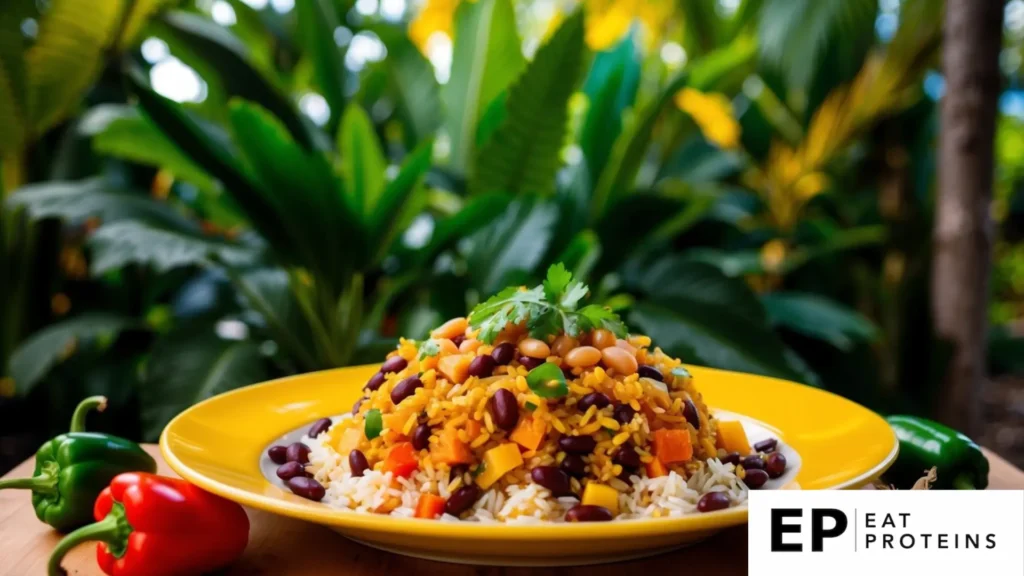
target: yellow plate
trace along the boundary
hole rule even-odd
[[[483,525],[346,513],[292,495],[262,476],[260,462],[267,447],[283,436],[320,418],[347,412],[377,366],[359,366],[286,378],[228,392],[191,407],[168,424],[159,443],[167,463],[182,477],[207,490],[251,507],[330,526],[351,539],[398,553],[457,562],[512,565],[586,564],[644,556],[698,541],[725,528],[746,523],[746,507],[684,517],[595,523],[540,525]],[[857,488],[878,477],[895,459],[899,444],[887,423],[873,412],[838,396],[805,386],[766,377],[694,367],[690,369],[708,405],[720,413],[728,411],[759,421],[765,428],[746,421],[744,425],[768,430],[799,455],[794,487],[806,489]]]

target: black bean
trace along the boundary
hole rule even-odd
[[[782,476],[785,471],[787,463],[785,457],[782,453],[776,452],[769,455],[765,464],[765,470],[768,474],[770,478],[774,479]]]
[[[611,521],[613,518],[611,511],[601,506],[589,505],[585,505],[579,504],[568,510],[565,516],[566,521],[573,522]]]
[[[664,378],[663,375],[659,369],[653,366],[645,365],[641,365],[638,369],[638,373],[639,377],[644,377],[653,379],[659,381],[663,382]]]
[[[778,440],[774,438],[770,438],[756,443],[753,447],[756,452],[766,453],[771,452],[775,450],[777,446]]]
[[[451,494],[445,504],[445,512],[453,516],[458,516],[467,510],[471,508],[480,495],[480,489],[474,484],[471,484],[461,487]]]
[[[357,477],[361,477],[370,467],[365,455],[359,449],[353,449],[348,456],[349,465],[352,476]]]
[[[516,348],[512,343],[506,342],[499,345],[494,348],[491,355],[498,365],[501,366],[507,365],[514,360]]]
[[[577,405],[581,411],[585,412],[592,406],[596,406],[598,410],[600,410],[610,405],[611,401],[605,394],[598,392],[592,392],[582,397]]]
[[[305,469],[303,465],[297,462],[288,462],[277,468],[276,475],[283,480],[287,480],[294,477],[306,475]]]
[[[527,368],[527,370],[531,370],[539,366],[545,362],[545,359],[528,357],[529,356],[522,356],[518,359],[520,364]]]
[[[290,462],[298,462],[302,464],[308,463],[308,457],[310,450],[308,446],[300,442],[296,442],[288,446],[286,453],[286,460]]]
[[[457,464],[450,468],[449,478],[449,482],[453,482],[455,478],[463,476],[468,470],[468,465],[464,464]]]
[[[382,372],[378,372],[373,375],[368,381],[364,388],[365,390],[372,391],[376,391],[385,382],[386,378],[385,374]]]
[[[743,458],[740,463],[745,470],[758,469],[763,470],[765,466],[764,461],[759,455],[755,454]]]
[[[571,367],[567,366],[562,366],[561,369],[566,380],[571,381],[577,377],[573,373]]]
[[[569,475],[555,466],[540,466],[532,469],[531,474],[531,478],[533,482],[548,489],[554,497],[571,496],[572,493]]]
[[[750,470],[746,470],[744,479],[743,480],[750,489],[760,489],[769,479],[768,473],[760,469],[752,469]]]
[[[429,447],[429,439],[432,433],[430,426],[426,424],[420,424],[415,429],[412,436],[412,445],[418,451]]]
[[[380,373],[384,374],[389,373],[398,373],[407,367],[408,363],[402,356],[395,356],[385,361],[381,366]]]
[[[287,447],[282,445],[274,445],[268,451],[268,455],[272,462],[280,465],[287,462]]]
[[[578,478],[582,478],[586,476],[586,467],[587,465],[585,459],[580,454],[567,454],[563,459],[560,465],[561,470],[570,476]]]
[[[496,426],[509,432],[515,428],[519,418],[519,407],[515,395],[507,389],[501,388],[495,392],[489,404],[490,410]]]
[[[637,411],[627,404],[618,404],[613,410],[613,418],[621,424],[625,425],[631,422]]]
[[[354,415],[358,414],[359,410],[359,409],[363,403],[366,399],[367,398],[361,398],[355,402],[353,406],[351,411],[352,415]]]
[[[642,463],[639,455],[633,447],[629,445],[622,445],[616,452],[613,457],[613,461],[619,464],[625,469],[634,470],[640,467]]]
[[[322,433],[327,431],[331,427],[332,423],[331,418],[321,418],[312,425],[307,433],[309,437],[314,439]]]
[[[588,454],[592,452],[596,445],[596,440],[591,436],[566,436],[561,437],[558,441],[558,445],[560,449],[568,453]]]
[[[683,402],[683,416],[686,418],[687,422],[697,430],[700,430],[701,425],[699,415],[696,406],[691,400],[688,399]]]
[[[303,476],[298,476],[289,479],[287,482],[288,486],[293,493],[299,496],[315,501],[320,501],[325,495],[325,490],[323,486],[314,479]]]
[[[725,509],[729,507],[731,502],[728,496],[722,492],[711,492],[704,495],[698,500],[697,506],[698,512],[708,512]]]
[[[738,465],[740,461],[741,457],[738,452],[730,452],[719,460],[724,464],[730,463],[734,465]]]
[[[424,385],[418,376],[411,376],[404,379],[394,386],[389,395],[394,405],[398,405],[406,398],[413,395],[417,389]]]
[[[497,365],[497,363],[492,356],[486,355],[475,356],[470,363],[468,369],[468,374],[479,378],[490,377]]]

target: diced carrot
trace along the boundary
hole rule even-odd
[[[693,458],[693,448],[688,430],[661,429],[654,432],[653,447],[654,455],[664,464],[685,462]]]
[[[384,461],[383,472],[391,472],[396,477],[403,477],[408,478],[418,467],[418,462],[416,458],[416,453],[410,442],[401,442],[392,447]]]
[[[655,478],[667,475],[668,473],[666,466],[657,458],[653,458],[651,461],[645,464],[646,471],[649,478]]]
[[[717,445],[728,452],[738,452],[742,457],[751,454],[751,448],[744,429],[742,423],[738,421],[719,421],[717,429]]]
[[[440,435],[437,443],[431,446],[431,457],[435,462],[444,463],[451,465],[460,464],[468,464],[473,462],[473,455],[467,444],[459,439],[456,428],[447,427],[443,430]]]
[[[442,373],[449,381],[456,383],[461,383],[465,381],[468,376],[469,366],[474,356],[471,354],[453,354],[451,355],[441,356],[438,362],[438,371]]]
[[[547,422],[539,418],[523,417],[519,419],[516,427],[508,438],[517,443],[524,448],[531,451],[536,450],[542,442],[547,432]]]
[[[415,511],[415,518],[433,519],[443,514],[446,500],[440,496],[428,493],[423,493],[419,499]]]
[[[345,457],[353,450],[357,448],[364,435],[363,429],[360,427],[356,428],[346,428],[336,443],[336,449],[338,453]]]
[[[480,435],[482,429],[482,425],[478,420],[471,419],[466,422],[465,429],[470,442]]]

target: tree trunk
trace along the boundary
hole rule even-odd
[[[947,0],[944,25],[943,64],[945,88],[941,103],[941,128],[939,148],[938,191],[934,237],[934,261],[932,281],[932,308],[936,336],[952,346],[952,353],[939,396],[936,414],[940,420],[969,434],[978,434],[981,415],[981,393],[985,378],[987,339],[987,310],[993,233],[989,211],[992,197],[995,119],[1000,83],[998,60],[1002,39],[1003,2],[996,0]]]

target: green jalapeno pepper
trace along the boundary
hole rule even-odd
[[[129,440],[105,434],[84,432],[85,416],[92,409],[104,410],[107,398],[96,396],[83,400],[74,411],[69,432],[58,436],[43,444],[36,453],[36,463],[33,477],[0,481],[0,489],[19,488],[31,490],[34,510],[40,520],[60,531],[68,531],[93,522],[93,508],[96,498],[115,476],[131,471],[156,472],[155,460],[139,446]]]
[[[899,488],[908,488],[934,466],[937,470],[937,479],[933,487],[939,489],[984,489],[988,484],[989,463],[980,447],[968,437],[945,426],[927,419],[908,416],[890,416],[887,420],[899,439],[900,452],[896,462],[883,476],[885,480]]]

